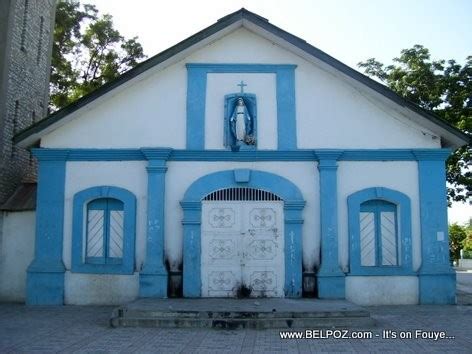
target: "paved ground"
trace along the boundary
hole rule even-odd
[[[472,353],[472,306],[385,306],[369,308],[377,322],[377,327],[369,329],[373,335],[371,339],[280,339],[279,330],[240,330],[234,331],[190,329],[123,328],[113,329],[107,326],[112,307],[97,307],[74,306],[58,307],[39,307],[29,308],[22,305],[0,304],[0,353],[23,353],[40,352],[113,353],[117,352],[156,353],[272,353],[277,352],[298,353],[321,352],[364,352],[368,351],[411,352],[437,352]],[[443,331],[454,339],[382,339],[382,330],[392,330],[399,336],[403,333],[415,337],[415,330],[434,331]],[[327,333],[312,333],[317,336]]]
[[[113,329],[108,326],[108,322],[112,308],[103,306],[28,307],[16,304],[0,304],[0,353],[63,352],[88,353],[261,353],[360,352],[435,352],[472,353],[472,295],[461,290],[459,298],[461,305],[453,306],[381,306],[368,308],[377,322],[377,326],[373,328],[359,329],[365,335],[373,337],[365,339],[281,339],[279,330],[238,330],[234,331],[193,329],[119,328]],[[452,337],[447,339],[429,339],[415,338],[417,329],[425,332],[417,333],[426,336],[442,335]],[[309,332],[313,336],[326,336],[330,333],[325,332]],[[385,330],[398,338],[382,338]],[[399,336],[411,336],[412,338],[399,339]],[[330,334],[342,335],[341,331]],[[465,280],[466,286],[472,277]],[[350,332],[345,335],[356,335]]]

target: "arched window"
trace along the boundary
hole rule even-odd
[[[103,186],[90,188],[77,193],[74,197],[73,213],[72,256],[72,271],[86,273],[103,273],[132,274],[134,270],[136,199],[132,193],[122,188]]]
[[[363,189],[353,194],[348,197],[348,209],[350,244],[350,275],[405,275],[413,273],[412,268],[411,229],[411,212],[410,199],[405,194],[383,187]]]

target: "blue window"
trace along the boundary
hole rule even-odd
[[[399,264],[398,259],[398,232],[396,210],[396,205],[387,201],[379,200],[370,200],[361,204],[360,211],[360,239],[361,261],[361,266],[396,266]]]
[[[401,192],[383,187],[374,187],[361,190],[352,194],[348,198],[348,223],[350,247],[350,275],[413,275],[412,265],[411,205],[409,197]]]
[[[87,224],[86,247],[86,263],[101,264],[119,264],[122,262],[123,252],[124,221],[123,202],[116,199],[108,198],[100,198],[92,201],[87,204]]]
[[[135,267],[135,236],[136,214],[136,198],[132,193],[122,188],[107,186],[100,186],[87,189],[77,193],[74,197],[73,212],[72,251],[72,271],[80,273],[100,273],[123,274],[133,274]]]

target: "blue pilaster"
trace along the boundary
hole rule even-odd
[[[456,300],[455,294],[456,290],[456,278],[455,273],[451,267],[449,257],[446,186],[445,161],[449,154],[450,150],[416,150],[414,153],[418,161],[419,183],[420,211],[422,263],[419,272],[420,304],[454,304]]]
[[[146,255],[145,263],[140,273],[140,284],[139,293],[140,297],[146,297],[163,298],[167,297],[168,274],[165,266],[164,253],[164,244],[165,192],[165,176],[167,169],[166,162],[171,153],[171,149],[142,149],[143,155],[148,159],[147,173],[148,171],[147,220]]]
[[[340,270],[338,256],[338,221],[337,198],[337,160],[342,152],[335,150],[327,150],[323,151],[317,150],[316,155],[319,161],[318,165],[320,185],[320,213],[321,235],[321,261],[320,268],[317,274],[318,297],[328,299],[340,299],[345,298],[345,274]]]
[[[64,276],[65,268],[62,260],[63,248],[64,210],[65,169],[68,150],[56,150],[33,149],[33,153],[39,162],[36,219],[35,255],[33,261],[29,266],[27,270],[26,303],[30,305],[62,305],[64,297]]]
[[[286,297],[302,297],[302,229],[303,223],[302,212],[305,205],[304,201],[288,201],[284,203],[285,241],[285,284],[284,289]]]

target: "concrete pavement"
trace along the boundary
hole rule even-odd
[[[234,331],[207,329],[110,328],[109,320],[113,307],[99,306],[29,307],[18,304],[0,304],[0,353],[149,353],[272,353],[276,352],[293,353],[328,352],[435,352],[472,353],[472,300],[466,297],[472,295],[459,290],[459,302],[464,305],[450,306],[380,306],[367,308],[377,323],[376,327],[351,329],[358,332],[343,332],[311,331],[300,333],[312,339],[280,339],[280,330],[238,330]],[[458,284],[468,284],[469,276],[458,275]],[[363,336],[365,339],[354,339],[353,336]],[[446,339],[438,339],[442,335],[451,337]],[[333,338],[337,336],[346,336],[351,338]]]
[[[29,307],[13,304],[0,304],[0,353],[58,352],[69,353],[187,353],[272,353],[277,352],[298,353],[343,351],[348,352],[384,351],[403,352],[438,352],[470,353],[472,349],[472,306],[384,306],[369,308],[377,323],[376,328],[365,328],[366,333],[373,332],[372,338],[362,339],[280,339],[279,330],[240,330],[234,331],[194,329],[119,328],[113,329],[109,327],[108,322],[112,307],[69,306],[61,307]],[[416,330],[431,331],[444,331],[452,339],[390,339],[382,338],[383,330],[394,332],[399,336],[411,333],[414,338]],[[318,332],[318,336],[324,335]]]

